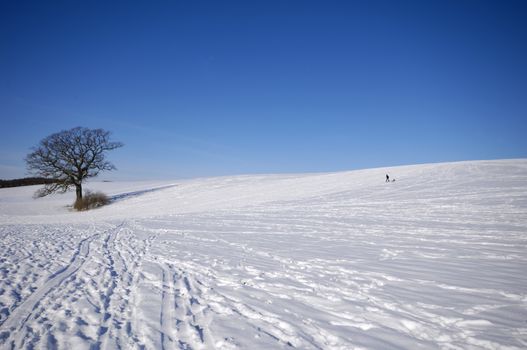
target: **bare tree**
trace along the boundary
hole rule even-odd
[[[70,187],[75,187],[77,201],[82,200],[82,183],[88,178],[95,177],[102,171],[116,169],[114,165],[105,160],[105,152],[121,147],[123,143],[110,141],[110,132],[102,129],[90,129],[82,127],[78,127],[68,130],[64,130],[53,134],[41,140],[38,146],[33,148],[31,153],[27,155],[26,160],[28,170],[36,175],[54,179],[54,183],[49,184],[35,193],[35,197],[43,197],[55,192],[66,192]]]

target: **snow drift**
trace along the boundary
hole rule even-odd
[[[268,349],[272,348],[337,349],[435,348],[444,349],[522,349],[527,343],[527,160],[503,160],[420,165],[324,174],[284,175],[254,175],[167,182],[129,183],[89,183],[87,188],[105,192],[114,199],[111,205],[87,212],[72,212],[68,207],[73,200],[72,193],[34,200],[30,197],[37,187],[0,189],[0,348],[127,349]],[[397,181],[384,183],[385,172]]]

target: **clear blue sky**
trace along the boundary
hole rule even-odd
[[[102,179],[150,179],[259,173],[331,171],[430,162],[527,157],[527,1],[207,1],[0,1],[0,179],[26,176],[24,158],[29,149],[50,133],[77,126],[110,129],[115,140],[125,142],[125,147],[108,154],[119,171],[101,175]]]

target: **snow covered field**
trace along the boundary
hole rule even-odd
[[[110,206],[78,214],[65,207],[73,202],[73,193],[35,200],[30,197],[37,187],[0,189],[0,348],[13,349],[53,348],[66,349],[418,349],[521,349],[527,348],[527,160],[505,160],[421,165],[326,174],[241,176],[154,183],[91,183],[87,187],[102,190],[116,199]],[[398,181],[391,183],[383,182],[386,171]]]

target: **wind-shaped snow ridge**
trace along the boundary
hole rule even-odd
[[[119,199],[107,207],[84,213],[73,213],[64,208],[70,198],[60,196],[47,200],[48,208],[31,199],[31,191],[23,188],[0,190],[0,349],[48,348],[53,349],[367,349],[406,348],[469,349],[521,349],[527,347],[527,160],[505,160],[421,165],[326,174],[241,176],[180,181],[175,183],[94,183],[89,185]],[[386,171],[396,182],[384,183]]]

